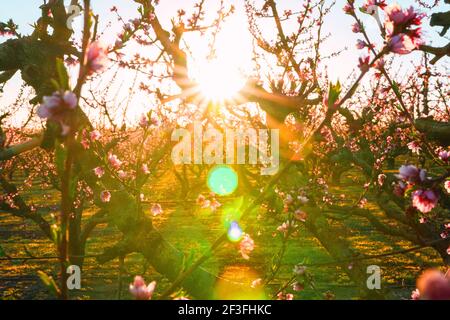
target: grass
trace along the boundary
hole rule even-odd
[[[246,292],[252,280],[267,275],[270,269],[273,256],[280,250],[281,244],[280,234],[275,230],[280,223],[264,214],[258,218],[261,212],[255,211],[242,223],[255,240],[256,248],[249,261],[242,259],[234,243],[228,242],[224,245],[204,264],[204,268],[223,279],[218,286],[218,291],[226,298],[238,298],[243,296],[229,294]],[[198,208],[193,200],[184,203],[172,202],[163,203],[164,214],[154,218],[154,224],[168,242],[187,254],[191,253],[197,257],[224,231],[220,213]],[[148,267],[140,254],[130,254],[125,261],[125,269],[122,275],[123,285],[119,293],[119,265],[117,260],[100,265],[93,259],[86,259],[82,275],[82,289],[71,291],[71,297],[75,299],[130,299],[128,284],[136,274],[143,275],[147,281],[157,280],[158,284],[156,296],[164,291],[170,284],[165,278]],[[0,299],[48,299],[55,298],[49,295],[37,276],[37,271],[42,270],[56,277],[58,273],[57,260],[30,260],[25,262],[19,261],[0,261]],[[425,250],[368,261],[382,268],[382,288],[389,288],[388,299],[408,299],[411,291],[415,288],[414,281],[422,268],[439,265],[440,260],[432,250]],[[32,222],[22,220],[5,213],[0,213],[0,244],[9,255],[15,257],[26,256],[26,250],[37,256],[53,256],[57,255],[53,244],[43,236]],[[265,297],[272,297],[284,282],[292,276],[293,267],[299,263],[323,263],[332,261],[317,239],[313,237],[302,226],[297,236],[290,240],[278,273],[265,289]],[[343,231],[336,236],[349,239],[353,247],[366,254],[378,254],[411,247],[407,241],[388,237],[376,231],[361,218],[351,216],[344,221],[336,222],[336,226]],[[330,291],[339,299],[354,299],[357,295],[357,287],[351,283],[344,271],[333,265],[307,268],[314,278],[315,289],[307,287],[301,292],[296,294],[296,299],[322,299],[325,292]],[[110,226],[101,224],[93,233],[87,244],[87,255],[101,253],[104,248],[120,239],[120,233]],[[167,175],[144,194],[150,199],[177,199],[177,191],[168,188],[176,183],[171,175]],[[54,192],[48,200],[41,195],[45,192],[39,189],[39,183],[35,182],[25,197],[37,204],[56,205],[59,197]],[[338,191],[358,195],[351,186]],[[92,214],[88,208],[85,212],[84,220]],[[222,202],[231,204],[231,199]],[[198,190],[191,190],[194,195]]]

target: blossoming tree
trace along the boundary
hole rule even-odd
[[[306,0],[295,10],[280,11],[277,1],[243,1],[253,42],[254,74],[238,93],[239,99],[214,103],[205,98],[189,71],[189,33],[216,34],[235,10],[222,4],[211,24],[204,22],[204,0],[196,4],[191,18],[181,9],[168,30],[158,14],[158,0],[135,0],[139,8],[135,19],[125,23],[115,42],[108,46],[103,44],[97,30],[99,17],[92,12],[90,0],[71,2],[83,8],[83,32],[78,40],[66,24],[68,17],[62,0],[53,0],[41,6],[42,14],[30,36],[20,36],[13,21],[0,24],[0,32],[14,36],[0,45],[0,82],[4,83],[19,71],[24,82],[33,89],[35,95],[30,101],[30,117],[39,117],[44,123],[42,133],[30,127],[31,139],[24,140],[25,135],[11,129],[0,136],[0,160],[1,210],[35,222],[57,248],[61,268],[59,285],[48,281],[59,296],[67,299],[66,269],[69,264],[83,265],[87,240],[98,225],[107,222],[121,233],[121,239],[96,257],[100,264],[138,251],[159,272],[172,282],[161,297],[167,298],[180,287],[196,298],[211,298],[217,277],[201,267],[227,240],[231,229],[239,238],[238,252],[248,260],[258,248],[250,231],[242,232],[236,224],[218,237],[209,250],[187,265],[184,254],[166,242],[153,225],[152,218],[165,212],[157,202],[150,207],[151,215],[146,214],[144,190],[168,161],[174,144],[169,135],[179,124],[177,118],[186,117],[188,129],[196,119],[220,131],[241,126],[280,129],[281,169],[272,177],[257,176],[248,166],[236,167],[241,183],[239,194],[252,199],[240,206],[241,218],[256,226],[259,222],[248,218],[259,207],[265,217],[279,222],[281,249],[275,254],[265,280],[256,279],[252,286],[271,283],[277,276],[289,243],[302,230],[314,236],[335,262],[358,287],[362,297],[379,297],[385,292],[371,291],[365,285],[368,261],[373,258],[351,246],[348,238],[336,235],[354,231],[346,220],[356,217],[382,234],[407,241],[413,245],[433,248],[447,266],[450,262],[449,178],[450,134],[448,100],[448,79],[435,66],[449,55],[449,46],[431,47],[420,32],[426,16],[414,7],[407,8],[382,0],[368,0],[359,5],[353,0],[348,0],[342,10],[355,21],[349,28],[360,37],[355,48],[361,52],[358,74],[346,85],[330,82],[323,65],[322,47],[326,41],[322,28],[333,5],[323,0]],[[136,126],[119,128],[111,116],[114,108],[103,101],[88,98],[90,84],[107,75],[112,62],[122,69],[144,74],[149,82],[140,83],[140,90],[156,101],[157,111],[144,112]],[[18,170],[30,169],[19,164],[24,157],[59,195],[59,216],[54,224],[44,218],[45,208],[37,208],[27,203],[11,176]],[[290,280],[277,291],[275,297],[292,300],[293,294],[284,291],[292,284],[295,292],[312,283],[310,276],[299,264]],[[395,59],[415,52],[423,53],[422,61],[411,69],[402,82],[395,74]],[[175,173],[185,199],[201,173],[192,171],[190,177],[185,166]],[[142,277],[136,277],[129,290],[139,299],[151,299],[156,282],[146,285]],[[221,204],[215,195],[197,195],[197,206],[219,212]],[[128,60],[125,51],[136,42],[151,52],[152,59],[138,54]],[[110,126],[101,126],[89,112],[90,103],[97,105]],[[369,23],[375,24],[381,40],[373,40],[366,30]],[[347,181],[353,181],[352,194],[343,194],[339,188]],[[261,31],[260,24],[264,19],[274,22],[269,33]],[[87,220],[82,217],[89,207],[97,212]],[[432,25],[439,25],[441,19],[435,14]],[[274,61],[273,66],[262,68],[266,61]],[[200,171],[207,171],[211,166],[199,165]],[[368,203],[378,209],[369,211]]]

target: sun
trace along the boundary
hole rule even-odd
[[[244,76],[239,72],[238,68],[229,63],[229,62],[217,60],[209,61],[202,64],[199,69],[195,78],[198,83],[200,93],[208,100],[214,102],[221,102],[235,98],[240,90],[244,87],[246,80]]]

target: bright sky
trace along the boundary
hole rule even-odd
[[[342,49],[349,48],[338,56],[326,61],[330,79],[334,80],[339,78],[344,81],[356,67],[360,52],[354,48],[358,36],[352,33],[350,27],[353,22],[351,17],[344,14],[342,10],[346,0],[337,0],[332,12],[327,18],[323,34],[331,33],[323,48],[323,56]],[[247,24],[243,0],[224,0],[227,5],[235,4],[236,13],[228,22],[217,40],[217,50],[220,56],[227,63],[245,70],[249,65],[251,58],[251,37],[247,29]],[[12,18],[20,27],[19,32],[26,34],[30,33],[32,29],[30,25],[38,19],[40,11],[38,7],[42,4],[43,0],[22,0],[19,5],[17,1],[2,1],[0,5],[0,22]],[[99,31],[105,30],[105,23],[116,20],[114,14],[109,11],[111,7],[116,6],[124,19],[128,20],[137,16],[136,10],[137,6],[132,0],[92,0],[94,12],[100,15],[102,24]],[[184,9],[190,14],[193,0],[161,0],[156,12],[163,23],[170,26],[170,18],[176,16],[177,9]],[[17,76],[6,86],[4,95],[0,95],[0,110],[14,100],[21,79]],[[426,42],[436,45],[444,44],[446,40],[437,36],[441,28],[430,28],[427,22],[424,28]],[[196,58],[202,60],[207,50],[207,43],[198,38],[193,40],[193,53]],[[368,16],[364,16],[365,25],[374,40],[381,41],[377,33],[377,27],[374,19]],[[109,44],[114,43],[116,34],[120,31],[121,26],[113,24],[104,35],[102,41]],[[280,12],[288,8],[294,11],[303,4],[303,1],[279,0]],[[216,13],[218,6],[219,0],[208,0],[207,12]],[[398,57],[402,61],[407,62],[418,58],[420,54],[415,53],[406,57]],[[407,6],[416,2],[412,0],[399,0],[398,3],[402,6]],[[75,21],[75,30],[81,30],[81,17]],[[435,11],[442,11],[447,10],[449,6],[441,5]],[[445,66],[449,64],[445,57],[440,63]],[[357,1],[357,5],[361,5],[363,1]],[[6,38],[0,38],[1,43]]]

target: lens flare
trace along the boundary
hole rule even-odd
[[[238,185],[238,178],[237,174],[233,169],[228,166],[216,166],[209,172],[207,182],[208,186],[211,191],[219,195],[223,196],[232,194],[236,189]]]
[[[228,230],[228,236],[229,240],[233,242],[237,242],[242,238],[243,232],[239,225],[236,221],[233,221],[231,224],[230,228]]]

